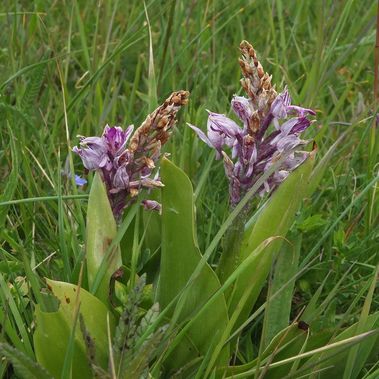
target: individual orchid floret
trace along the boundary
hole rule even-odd
[[[271,166],[277,163],[281,158],[285,157],[275,173],[268,178],[259,190],[261,194],[272,191],[287,177],[289,173],[305,161],[308,153],[297,150],[309,142],[300,138],[301,134],[312,124],[308,116],[316,114],[313,110],[291,104],[291,98],[287,89],[278,94],[271,84],[271,78],[263,69],[252,46],[244,40],[240,45],[242,56],[240,61],[243,77],[241,83],[249,97],[234,96],[231,102],[231,108],[242,123],[242,127],[225,115],[209,112],[207,128],[207,135],[200,129],[193,125],[189,125],[205,143],[216,150],[216,159],[223,157],[225,170],[229,183],[230,198],[232,206],[237,205],[241,198]]]
[[[134,127],[131,125],[124,130],[118,126],[111,127],[106,125],[101,137],[80,137],[80,147],[74,147],[72,151],[80,156],[86,169],[93,171],[100,171],[106,186],[111,205],[116,218],[120,218],[124,208],[134,202],[142,189],[152,189],[162,187],[162,183],[157,176],[153,176],[158,161],[161,156],[161,148],[167,141],[176,122],[176,115],[180,108],[187,103],[189,94],[186,90],[173,93],[163,104],[150,114],[138,129],[132,135]],[[143,204],[146,209],[160,211],[159,205],[147,199]]]
[[[240,132],[240,128],[235,122],[224,115],[212,112],[209,112],[207,127],[207,135],[194,125],[188,124],[197,134],[201,140],[206,143],[212,148],[216,149],[216,158],[219,159],[221,158],[221,150],[223,146],[232,147],[237,136]]]

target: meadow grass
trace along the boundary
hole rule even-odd
[[[84,173],[79,159],[71,153],[71,148],[78,143],[77,135],[100,135],[104,125],[139,125],[147,113],[151,111],[174,90],[187,89],[191,94],[189,105],[180,115],[179,123],[166,151],[171,153],[171,159],[188,174],[194,186],[200,250],[205,251],[228,216],[228,186],[222,165],[185,124],[190,122],[204,128],[208,109],[222,113],[228,106],[231,96],[239,91],[238,45],[244,38],[254,45],[266,70],[270,72],[278,89],[287,85],[295,102],[317,110],[317,121],[307,133],[315,139],[318,148],[317,159],[321,158],[345,131],[347,137],[332,151],[333,156],[315,193],[305,201],[292,229],[301,237],[298,248],[299,262],[293,293],[291,314],[294,319],[316,296],[324,314],[320,328],[339,328],[362,319],[362,311],[369,307],[372,312],[379,310],[378,297],[373,295],[368,306],[367,295],[378,261],[379,231],[379,206],[377,192],[378,144],[374,116],[377,110],[373,91],[376,2],[317,0],[293,1],[204,0],[194,1],[136,1],[4,1],[0,7],[0,250],[2,338],[32,357],[33,301],[38,301],[45,277],[78,283],[85,238],[85,221],[88,187],[79,188],[63,172]],[[262,324],[262,305],[271,289],[264,289],[244,337],[260,335]],[[247,361],[259,352],[259,347],[242,341],[245,349],[238,359]],[[7,378],[7,363],[0,362],[0,375]],[[208,259],[212,264],[217,256],[218,244]]]

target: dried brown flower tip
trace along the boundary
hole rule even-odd
[[[168,139],[170,130],[176,122],[176,115],[180,108],[188,102],[189,92],[187,91],[178,91],[172,93],[169,98],[166,99],[164,103],[151,113],[136,131],[130,141],[129,146],[129,150],[133,152],[139,151],[141,152],[146,150],[146,147],[159,141],[160,145],[164,145]]]
[[[267,73],[265,73],[261,64],[257,57],[255,50],[251,44],[246,41],[242,41],[240,45],[241,57],[239,61],[244,78],[241,79],[241,84],[247,94],[251,100],[254,108],[257,111],[258,121],[263,119],[269,112],[272,102],[276,98],[277,93],[271,83],[271,76]]]

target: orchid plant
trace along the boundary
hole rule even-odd
[[[241,84],[248,97],[234,96],[230,105],[241,125],[223,114],[209,112],[206,134],[197,126],[189,124],[203,142],[216,151],[216,159],[223,159],[225,172],[229,182],[230,214],[203,254],[197,246],[194,197],[191,181],[183,170],[172,163],[162,151],[172,132],[178,112],[188,101],[189,93],[185,91],[174,92],[133,133],[134,127],[106,126],[101,136],[83,137],[73,150],[81,159],[86,170],[94,172],[88,203],[85,250],[77,284],[47,280],[47,288],[35,309],[34,348],[38,364],[0,344],[0,349],[5,356],[12,357],[23,370],[39,378],[197,378],[296,377],[324,371],[332,366],[335,373],[343,367],[347,355],[345,346],[369,337],[362,345],[368,355],[373,347],[373,334],[365,336],[362,324],[354,325],[338,335],[313,332],[312,324],[329,305],[324,302],[320,307],[310,304],[299,318],[291,319],[290,308],[292,297],[286,291],[294,282],[292,265],[296,268],[299,252],[289,232],[304,198],[309,197],[320,179],[330,158],[330,153],[315,167],[315,152],[305,148],[311,141],[301,136],[312,125],[313,110],[293,105],[287,88],[278,94],[271,82],[271,76],[264,71],[252,45],[245,41],[240,44],[242,77]],[[244,328],[263,314],[261,340],[253,346],[251,335],[244,335]],[[267,300],[256,310],[256,302],[272,271]],[[266,195],[267,200],[256,215],[252,197]],[[276,272],[275,263],[280,258],[286,260],[288,272]],[[371,326],[379,322],[379,316],[365,314]],[[239,344],[246,344],[251,356],[242,356]],[[212,267],[207,261],[214,252],[218,258]],[[144,218],[145,210],[140,210],[140,203],[147,210],[157,211]],[[77,185],[84,185],[86,180],[76,176]],[[327,340],[332,347],[321,351]],[[254,223],[246,222],[253,213]]]
[[[223,157],[225,172],[229,181],[230,204],[232,208],[236,207],[240,200],[275,163],[280,162],[275,171],[266,177],[262,184],[256,192],[262,196],[266,193],[271,193],[288,177],[289,173],[296,169],[309,157],[310,152],[299,150],[311,141],[301,139],[301,135],[311,124],[310,116],[316,115],[313,110],[291,104],[291,98],[287,87],[279,95],[271,83],[271,76],[265,72],[251,44],[243,40],[240,45],[241,57],[239,61],[243,76],[241,84],[248,97],[234,96],[231,102],[231,108],[242,124],[242,128],[234,121],[223,114],[209,112],[207,127],[207,134],[193,124],[188,124],[207,145],[216,150],[216,159]],[[225,281],[231,273],[241,262],[239,241],[241,241],[245,224],[252,205],[251,201],[240,214],[238,222],[228,230],[224,242],[224,250],[218,269],[221,281]],[[231,149],[231,156],[227,153]]]

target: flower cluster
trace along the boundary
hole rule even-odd
[[[292,105],[290,96],[287,89],[278,95],[271,83],[271,78],[263,69],[252,46],[244,40],[240,46],[242,57],[240,61],[243,77],[241,84],[249,97],[234,96],[231,102],[231,108],[243,124],[243,128],[229,118],[222,114],[209,112],[206,134],[194,125],[189,125],[205,143],[216,150],[216,159],[223,157],[226,174],[229,180],[231,205],[235,206],[241,198],[254,184],[265,171],[282,157],[286,156],[278,170],[268,178],[260,189],[260,193],[269,192],[287,177],[289,173],[301,164],[307,158],[307,153],[298,149],[309,142],[301,139],[300,134],[310,126],[311,122],[308,117],[316,114],[312,110]],[[225,148],[231,148],[231,157],[226,153]],[[269,127],[273,125],[272,131],[268,133]]]
[[[157,162],[161,155],[161,148],[167,141],[176,122],[176,115],[180,108],[187,103],[189,94],[186,90],[173,93],[165,102],[149,115],[139,128],[132,135],[134,127],[131,125],[124,130],[119,126],[112,127],[106,126],[101,137],[80,137],[80,147],[74,147],[72,151],[80,156],[86,169],[92,171],[99,170],[105,183],[113,212],[117,219],[121,216],[123,209],[134,201],[142,188],[151,189],[163,186],[155,169]],[[160,204],[151,200],[146,200],[142,203],[146,209],[160,211]]]

